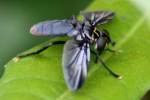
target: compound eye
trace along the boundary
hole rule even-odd
[[[101,31],[101,36],[104,37],[109,37],[109,32],[108,31],[104,29],[104,30]]]

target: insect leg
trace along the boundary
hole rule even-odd
[[[122,76],[119,75],[114,72],[107,66],[103,60],[99,57],[99,59],[98,59],[106,70],[112,75],[117,78],[120,79],[122,79]]]
[[[110,42],[112,46],[115,46],[116,42],[114,42],[110,37]]]
[[[96,54],[96,59],[97,63],[99,60],[103,66],[110,74],[119,79],[122,79],[122,76],[119,75],[112,71],[105,63],[99,56],[98,53],[94,52],[96,51],[91,50],[91,54],[92,52],[95,56]]]
[[[60,44],[64,44],[66,42],[64,41],[54,41],[56,42],[49,43],[43,47],[35,51],[25,54],[17,56],[16,58],[23,58],[29,56],[35,55],[40,53],[47,49],[48,48],[54,45]]]
[[[93,53],[96,57],[95,61],[93,62],[97,63],[99,58],[99,57],[98,53],[92,50],[91,49],[91,53]]]
[[[107,48],[104,50],[115,53],[116,51],[117,50],[109,49],[111,48]]]

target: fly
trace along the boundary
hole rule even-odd
[[[63,44],[64,44],[63,56],[62,60],[63,66],[64,77],[67,85],[70,90],[75,91],[79,89],[83,84],[87,77],[88,67],[90,60],[90,53],[92,53],[97,56],[96,57],[95,62],[100,62],[114,77],[121,78],[118,74],[114,73],[104,62],[99,56],[106,48],[106,45],[110,44],[113,45],[115,44],[110,37],[108,31],[104,29],[99,30],[95,27],[98,25],[101,25],[106,23],[112,20],[115,14],[113,12],[105,11],[97,11],[93,12],[89,12],[81,13],[81,14],[84,18],[82,22],[78,21],[73,15],[70,19],[58,20],[53,20],[41,22],[36,24],[31,27],[30,31],[32,35],[39,36],[55,36],[53,37],[60,36],[65,36],[65,35],[71,38],[70,40],[66,41],[56,41],[52,43],[49,43],[45,46],[33,52],[22,55],[17,56],[17,58],[21,58],[41,53],[41,52],[54,45]],[[91,49],[91,45],[95,45],[95,49],[93,50]],[[106,49],[112,52],[114,51],[108,48]]]

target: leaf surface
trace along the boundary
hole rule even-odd
[[[62,58],[63,45],[55,46],[52,47],[38,55],[27,57],[15,63],[12,59],[5,67],[5,72],[3,76],[0,81],[0,98],[3,100],[19,100],[20,98],[23,100],[85,100],[140,100],[140,99],[150,87],[150,53],[149,54],[150,46],[150,40],[149,42],[150,36],[150,32],[147,21],[144,15],[133,3],[126,0],[95,0],[87,7],[86,11],[101,10],[108,10],[116,12],[116,17],[112,22],[100,27],[107,29],[110,33],[111,36],[117,43],[114,49],[118,50],[122,50],[124,52],[115,54],[114,53],[104,52],[101,57],[105,60],[106,64],[114,71],[122,75],[124,79],[119,80],[110,75],[100,64],[94,64],[94,59],[93,55],[90,65],[90,69],[88,74],[88,78],[81,89],[76,92],[70,92],[66,86],[63,76],[62,67],[61,57]],[[35,47],[27,52],[33,51],[41,47],[41,45]],[[51,41],[59,40],[63,40],[63,38],[52,39]]]

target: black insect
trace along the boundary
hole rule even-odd
[[[48,44],[42,48],[34,52],[33,52],[23,55],[18,56],[18,58],[20,58],[36,54],[38,54],[46,49],[51,46],[59,44],[65,44],[64,47],[62,62],[63,62],[63,70],[65,79],[68,87],[73,91],[75,91],[79,89],[82,85],[86,78],[87,78],[88,66],[90,59],[90,52],[96,55],[96,62],[100,61],[102,65],[114,76],[120,78],[120,76],[116,74],[107,67],[103,61],[99,56],[106,48],[106,47],[110,42],[113,46],[115,44],[111,39],[109,35],[108,31],[107,31],[103,29],[99,30],[95,27],[98,25],[104,24],[108,22],[113,19],[114,15],[114,13],[113,12],[105,11],[94,11],[96,12],[92,12],[80,13],[82,14],[84,18],[83,22],[78,21],[74,16],[67,20],[52,20],[38,23],[38,24],[33,25],[33,26],[30,31],[33,35],[40,36],[62,36],[66,35],[72,38],[66,42],[64,41],[58,41],[51,43]],[[91,50],[91,45],[95,45],[95,50]],[[114,51],[108,48],[107,49],[107,50],[112,51]]]

